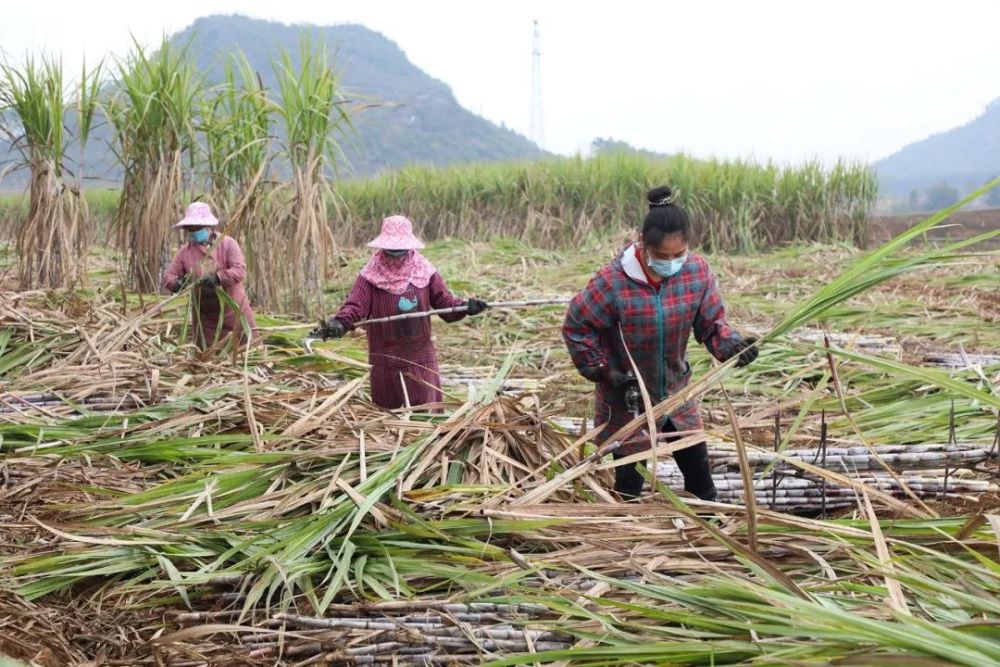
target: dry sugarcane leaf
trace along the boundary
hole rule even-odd
[[[751,551],[757,552],[757,509],[752,476],[739,424],[727,391],[720,382],[720,388],[725,401],[733,432],[737,450],[740,471],[744,487],[744,502],[747,514],[748,546]]]
[[[901,613],[907,615],[912,615],[906,602],[900,582],[892,576],[894,572],[894,567],[888,546],[883,534],[876,514],[865,489],[862,486],[861,493],[864,503],[864,507],[870,523],[873,540],[880,563],[886,571],[885,578],[886,586],[889,593],[889,605]]]
[[[1000,550],[1000,515],[986,514],[986,519],[990,524],[997,538],[998,550]]]

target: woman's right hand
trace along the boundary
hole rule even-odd
[[[342,337],[346,332],[346,328],[336,317],[329,320],[320,322],[318,327],[311,332],[309,336],[327,339],[334,339]]]
[[[484,301],[477,298],[469,298],[466,304],[467,314],[470,316],[474,316],[480,314],[490,306]]]
[[[604,365],[599,372],[599,379],[604,382],[610,385],[613,391],[615,401],[620,406],[630,410],[634,408],[630,403],[639,387],[638,380],[630,373],[622,373]]]
[[[179,293],[191,283],[191,278],[190,274],[184,274],[174,282],[173,287],[171,291],[175,294]]]

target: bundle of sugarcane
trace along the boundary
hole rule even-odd
[[[899,359],[902,355],[902,348],[898,340],[890,336],[886,336],[845,332],[832,332],[806,327],[793,331],[789,334],[794,340],[815,344],[823,344],[827,339],[831,344],[850,349],[854,349]]]
[[[927,364],[939,366],[951,369],[962,369],[976,366],[985,367],[1000,365],[1000,355],[992,354],[973,354],[962,351],[958,353],[942,352],[931,352],[923,355],[923,362]]]
[[[55,393],[48,393],[44,394],[38,393],[21,394],[13,393],[0,393],[0,401],[5,405],[0,411],[16,411],[16,404],[32,407],[49,408],[67,405],[67,399]],[[97,395],[95,396],[88,396],[75,401],[95,411],[105,411],[111,409],[123,408],[127,409],[135,407],[135,398],[128,396]]]
[[[748,464],[752,467],[773,467],[786,474],[795,468],[787,462],[788,458],[803,461],[831,470],[848,472],[866,470],[885,470],[880,460],[897,471],[933,468],[956,467],[971,468],[986,460],[990,455],[991,443],[926,443],[910,445],[879,445],[872,448],[861,446],[831,446],[824,448],[804,448],[787,449],[779,455],[759,449],[748,451],[746,455]],[[714,470],[739,470],[739,460],[733,444],[714,443],[709,452]]]
[[[952,468],[973,468],[996,456],[996,447],[991,443],[974,442],[956,443],[932,443],[905,445],[877,445],[870,448],[841,442],[824,448],[816,447],[787,449],[778,454],[757,448],[746,452],[748,466],[754,469],[766,467],[785,475],[798,473],[798,469],[788,459],[800,461],[832,471],[845,472],[884,470],[886,465],[897,471]],[[737,471],[741,468],[734,443],[706,435],[703,439],[708,443],[710,461],[714,472]],[[549,420],[570,433],[585,433],[592,428],[592,421],[556,418]],[[670,460],[660,464],[658,475],[662,478],[677,473],[676,465]]]
[[[240,630],[240,643],[235,647],[227,633],[216,624],[240,619],[240,610],[171,613],[173,620],[185,628],[155,640],[159,653],[163,658],[182,659],[195,656],[258,659],[307,661],[299,664],[480,664],[485,660],[509,654],[569,648],[575,640],[569,634],[549,631],[540,622],[555,615],[543,605],[484,602],[457,603],[446,600],[423,599],[417,600],[334,605],[321,617],[276,613]]]
[[[779,471],[762,478],[756,478],[753,483],[756,500],[761,505],[788,511],[812,511],[857,505],[860,499],[857,489],[827,481],[815,475],[789,476]],[[902,484],[919,497],[927,499],[953,499],[972,498],[999,490],[997,484],[990,481],[955,475],[922,476],[903,474],[897,479],[886,473],[867,472],[863,475],[852,476],[853,480],[869,489],[878,490],[905,499],[908,495]],[[745,501],[745,486],[740,471],[717,472],[712,473],[720,502],[742,505]],[[684,489],[683,477],[673,462],[660,466],[658,478],[676,490]]]
[[[61,398],[55,395],[42,396],[38,394],[20,395],[16,393],[0,394],[0,418],[6,421],[32,423],[39,419],[54,418],[64,418],[75,414],[98,413],[108,413],[122,409],[129,410],[139,406],[139,401],[135,395],[112,396],[106,395],[84,397],[79,399]]]
[[[946,482],[944,476],[920,476],[903,474],[900,479],[913,489],[928,492],[940,492],[947,489],[957,492],[982,493],[998,490],[995,482],[951,475]],[[820,492],[823,480],[811,476],[805,477],[787,477],[780,475],[753,480],[754,490],[770,492],[772,488],[792,494],[797,491],[807,490]],[[852,478],[871,488],[894,492],[901,491],[901,484],[889,475],[876,473]],[[741,491],[745,488],[739,474],[731,473],[716,473],[713,477],[719,490],[735,492]],[[831,482],[826,485],[829,495],[844,494],[857,494],[853,489],[841,487]],[[663,481],[672,483],[682,479],[678,471],[671,475],[659,478]]]

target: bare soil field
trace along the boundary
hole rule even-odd
[[[953,215],[950,221],[939,226],[928,236],[928,240],[934,241],[957,240],[1000,229],[1000,209],[984,209],[972,211],[960,211]],[[909,214],[907,215],[877,216],[872,219],[871,238],[872,243],[880,243],[891,238],[925,218],[930,214]],[[983,244],[994,248],[1000,246],[1000,237]]]

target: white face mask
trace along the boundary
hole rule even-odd
[[[681,257],[669,260],[655,259],[647,257],[647,262],[650,269],[663,278],[667,278],[672,276],[679,272],[688,258],[688,254],[686,253]]]

